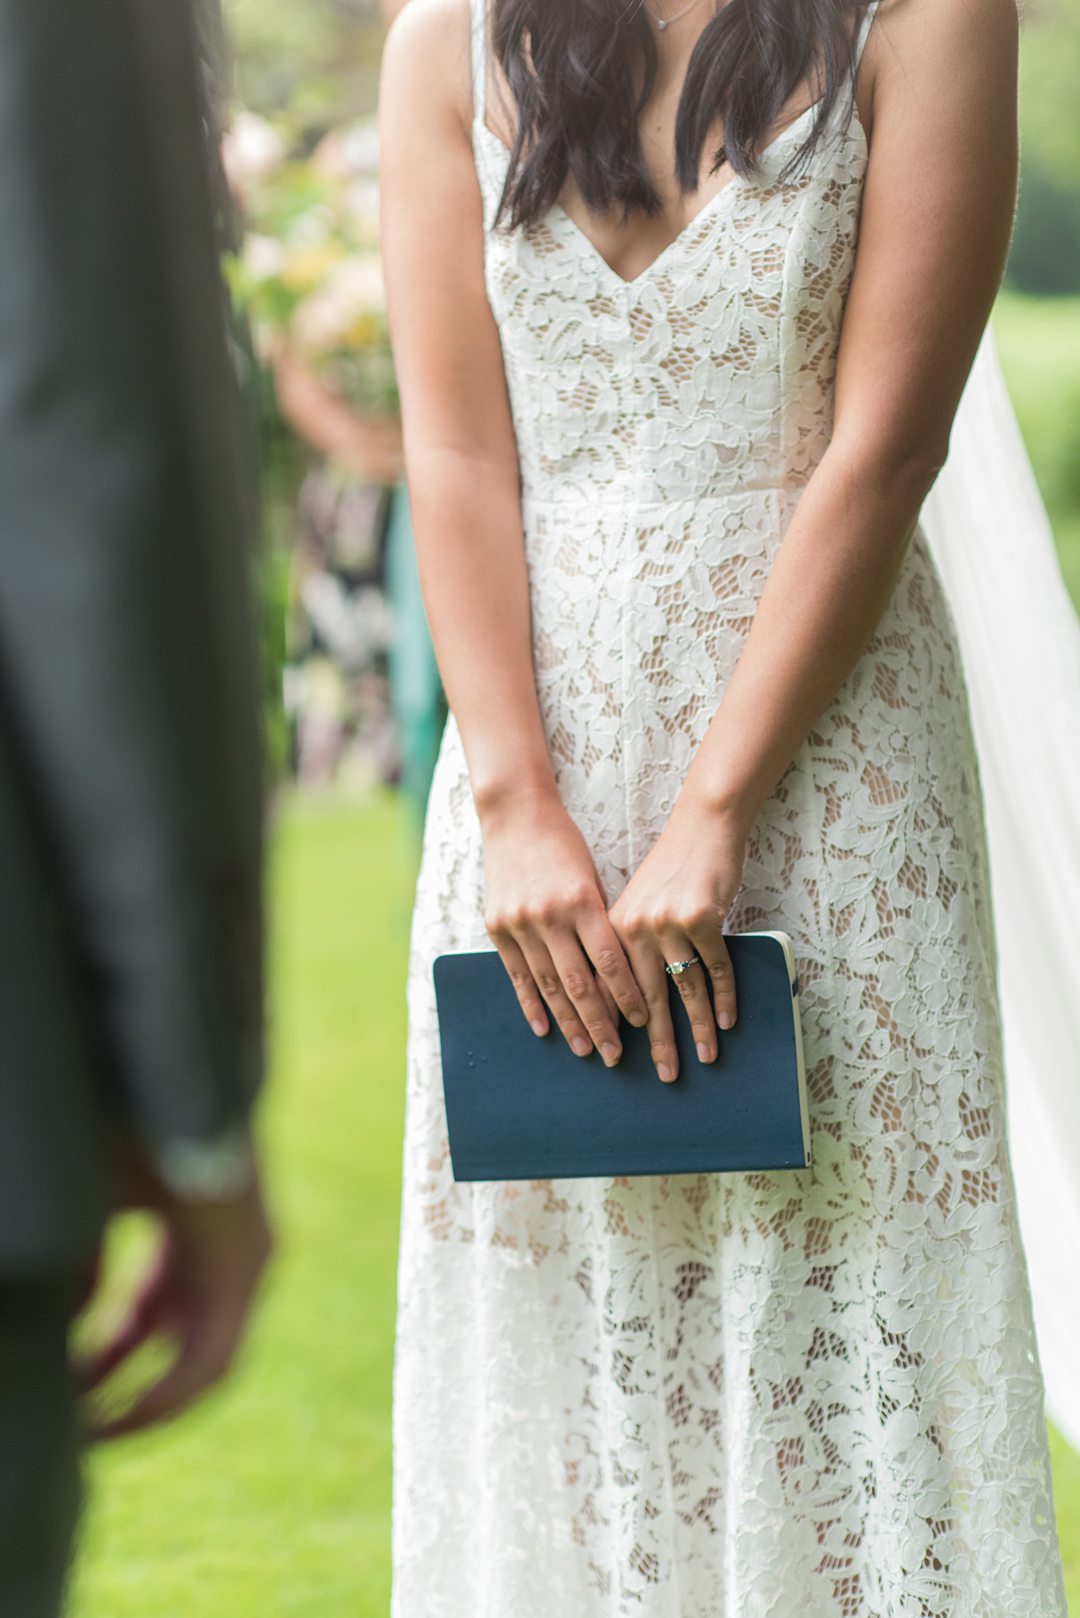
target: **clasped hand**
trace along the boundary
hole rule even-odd
[[[733,1027],[737,1011],[733,970],[723,935],[724,920],[742,880],[747,832],[742,827],[706,806],[678,803],[663,832],[610,910],[586,841],[557,797],[541,794],[488,817],[484,826],[485,926],[507,969],[523,1013],[536,1035],[548,1036],[553,1020],[576,1054],[585,1057],[596,1049],[607,1066],[615,1066],[622,1053],[619,1013],[635,1026],[647,1026],[653,1063],[662,1082],[676,1080],[679,1066],[665,970],[667,964],[701,958],[675,978],[701,1061],[712,1062],[718,1054],[718,1029]]]

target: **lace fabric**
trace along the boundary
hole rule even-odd
[[[447,722],[428,808],[411,936],[407,1100],[394,1393],[393,1618],[790,1618],[1065,1618],[1039,1366],[1008,1146],[985,823],[977,758],[954,621],[921,528],[875,636],[758,816],[729,930],[784,928],[796,944],[815,1158],[804,1172],[456,1185],[448,1159],[431,962],[443,949],[484,948],[482,845],[456,722]],[[867,140],[857,117],[839,113],[804,173],[780,182],[785,137],[767,150],[759,177],[724,189],[642,275],[624,282],[559,210],[513,234],[490,229],[509,153],[483,120],[485,17],[474,0],[475,161],[485,209],[485,286],[500,333],[519,454],[537,691],[560,792],[590,846],[611,902],[658,835],[743,646],[772,558],[829,437],[839,326],[854,259]]]

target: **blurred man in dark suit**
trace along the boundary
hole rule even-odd
[[[129,1318],[82,1377],[92,1387],[158,1327],[176,1335],[176,1362],[104,1436],[173,1414],[222,1375],[234,1355],[270,1244],[249,1124],[263,1065],[262,801],[258,664],[251,588],[253,513],[219,269],[189,0],[0,0],[0,1618],[52,1618],[59,1609],[78,1504],[79,1423],[65,1340],[111,1211],[135,1204],[156,1210],[164,1243]]]

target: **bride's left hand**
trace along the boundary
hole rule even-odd
[[[678,1058],[667,988],[666,964],[699,957],[701,961],[675,978],[702,1062],[711,1062],[717,1055],[717,1023],[721,1029],[733,1027],[737,1011],[733,969],[723,935],[724,920],[741,885],[748,833],[746,827],[703,805],[677,803],[668,824],[609,912],[609,918],[622,943],[648,1007],[648,1029],[653,1060],[661,1080],[671,1082],[678,1076]],[[706,972],[713,987],[714,1005],[710,1001]]]

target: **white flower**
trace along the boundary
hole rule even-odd
[[[283,139],[268,121],[244,109],[238,109],[233,116],[230,127],[223,137],[221,151],[223,165],[230,188],[241,194],[267,177],[286,155]]]
[[[254,280],[264,280],[277,276],[283,267],[285,256],[281,242],[271,237],[252,232],[246,235],[243,246],[242,260],[245,273]]]

